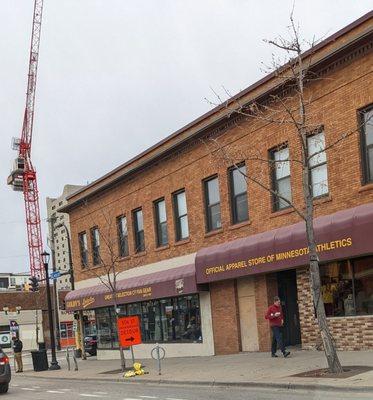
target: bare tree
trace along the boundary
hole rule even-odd
[[[319,260],[314,231],[314,189],[311,178],[311,169],[326,156],[326,151],[336,146],[349,137],[359,131],[359,127],[348,132],[344,132],[326,145],[322,135],[318,139],[318,134],[322,128],[319,118],[312,106],[312,96],[309,86],[311,82],[317,82],[321,79],[312,69],[312,59],[316,42],[307,43],[309,49],[305,54],[302,48],[305,42],[300,39],[299,26],[294,22],[293,11],[290,16],[289,39],[283,37],[265,42],[286,53],[286,62],[281,64],[272,57],[271,69],[273,73],[273,79],[276,83],[275,89],[266,101],[261,101],[242,104],[240,100],[231,96],[229,92],[224,89],[228,99],[223,101],[221,97],[214,91],[218,101],[213,104],[225,105],[229,118],[234,114],[239,115],[242,120],[251,124],[248,128],[246,124],[237,123],[236,127],[244,131],[246,135],[251,134],[259,128],[265,126],[272,127],[276,125],[294,133],[297,140],[296,154],[286,153],[276,159],[269,159],[263,155],[262,145],[250,141],[250,148],[247,152],[229,143],[227,137],[223,140],[215,138],[204,140],[212,156],[212,162],[219,160],[219,165],[235,166],[245,178],[247,182],[252,182],[270,193],[276,201],[280,202],[292,208],[305,224],[307,241],[309,252],[309,264],[311,288],[314,306],[316,311],[318,325],[329,370],[334,373],[342,372],[342,367],[338,357],[334,340],[330,331],[326,317],[321,291]],[[303,206],[296,205],[289,194],[272,186],[268,174],[269,168],[273,173],[290,168],[290,163],[301,169],[303,201]],[[238,163],[243,159],[256,164],[256,168],[244,171],[240,169]],[[285,149],[288,144],[284,144],[277,149]],[[311,135],[316,139],[310,142]]]
[[[118,226],[116,216],[111,212],[105,210],[105,205],[99,204],[96,212],[90,212],[87,201],[83,206],[86,214],[90,218],[90,223],[96,231],[92,233],[98,235],[95,239],[98,243],[98,248],[93,248],[93,257],[96,261],[97,267],[92,268],[88,267],[86,270],[90,275],[98,279],[105,288],[107,288],[112,297],[113,305],[115,314],[117,331],[118,331],[118,321],[120,317],[120,313],[117,301],[118,283],[118,276],[124,270],[120,265],[123,261],[123,247],[125,244],[122,240],[119,230],[121,228],[127,231],[127,226]],[[123,372],[126,366],[124,352],[118,337],[118,341],[120,354],[121,366]],[[138,266],[140,261],[132,263],[131,268]]]

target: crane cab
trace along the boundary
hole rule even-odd
[[[14,161],[13,165],[13,169],[7,179],[7,184],[12,186],[12,187],[14,191],[23,191],[23,176],[25,168],[25,161],[23,157],[17,157]]]

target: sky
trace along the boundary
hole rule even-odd
[[[262,39],[272,39],[280,35],[286,35],[293,0],[187,0],[144,0],[140,1],[108,0],[44,0],[44,4],[32,148],[32,160],[37,171],[44,242],[46,245],[46,197],[61,196],[64,184],[85,184],[98,178],[211,109],[211,103],[205,99],[215,100],[214,91],[224,96],[225,89],[234,94],[245,88],[265,75],[263,65],[269,64],[274,50]],[[29,51],[32,24],[33,0],[1,0],[0,53],[0,272],[29,271],[28,249],[23,196],[6,185],[6,180],[17,154],[11,148],[11,137],[20,137],[25,104]],[[298,0],[295,5],[295,17],[300,25],[304,39],[325,38],[371,10],[371,1],[317,0],[312,1]]]

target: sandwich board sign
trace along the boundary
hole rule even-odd
[[[128,317],[122,317],[118,319],[118,326],[119,338],[121,347],[126,347],[141,344],[142,342],[141,335],[140,320],[138,316],[132,316]]]

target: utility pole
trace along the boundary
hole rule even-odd
[[[52,312],[52,304],[50,292],[49,274],[48,271],[49,254],[45,251],[41,254],[43,263],[46,280],[47,301],[48,305],[48,314],[49,324],[50,336],[51,348],[52,360],[49,369],[52,370],[56,370],[61,368],[58,363],[56,356],[55,340],[54,331],[54,326]]]
[[[60,339],[60,335],[59,312],[59,302],[58,295],[57,280],[53,278],[53,314],[55,325],[55,335],[57,350],[61,350]],[[50,225],[50,235],[49,239],[52,256],[52,271],[56,273],[56,268],[55,245],[55,237],[54,239],[55,231],[55,227],[56,217],[51,217],[48,221]]]

